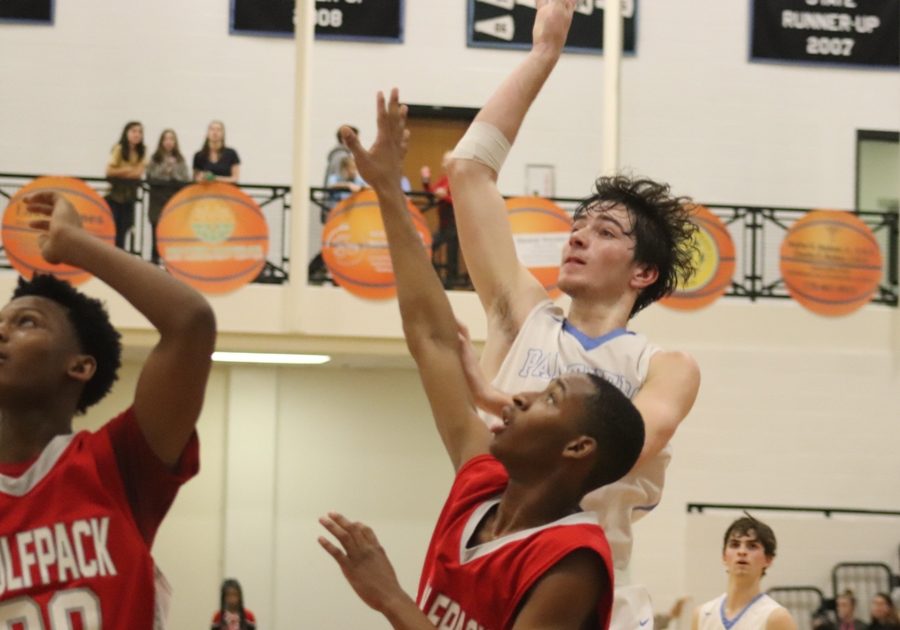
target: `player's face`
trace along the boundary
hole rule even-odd
[[[615,297],[627,291],[636,267],[634,260],[635,238],[633,234],[633,219],[630,212],[620,205],[604,210],[588,211],[574,221],[569,239],[563,249],[558,285],[564,292],[574,297],[595,295],[599,297],[610,296]]]
[[[762,542],[756,536],[754,531],[744,534],[734,534],[729,537],[723,553],[723,562],[729,575],[733,577],[746,577],[759,580],[764,570],[771,564],[772,559],[766,556]]]
[[[0,403],[28,400],[33,396],[51,396],[65,379],[73,358],[79,354],[75,333],[63,307],[50,299],[36,296],[23,296],[8,303],[0,312]]]
[[[494,435],[491,446],[491,452],[501,460],[512,455],[521,460],[556,459],[569,441],[582,434],[579,422],[583,413],[586,398],[595,393],[595,387],[588,377],[582,374],[568,374],[554,380],[542,392],[523,392],[513,397],[513,404],[503,409],[501,422],[492,426],[491,430]]]

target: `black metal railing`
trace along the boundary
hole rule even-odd
[[[736,249],[736,271],[725,297],[754,300],[791,298],[779,271],[780,246],[788,229],[811,210],[766,206],[707,204],[710,211],[721,219],[728,229]],[[290,221],[309,219],[292,217],[291,188],[286,184],[241,184],[237,186],[260,204],[269,227],[270,243],[266,266],[255,282],[282,283],[288,280],[290,273]],[[897,211],[860,211],[853,213],[870,227],[883,253],[882,278],[871,302],[897,307],[900,300],[900,279],[897,272],[900,259],[900,225]],[[444,233],[436,233],[433,262],[446,289],[472,290],[472,285],[459,252],[455,226],[445,227]],[[135,225],[125,249],[150,260],[152,246],[151,227],[147,214],[150,190],[154,183],[143,181],[138,184]],[[338,200],[334,191],[324,188],[309,188],[309,198],[321,223]],[[33,174],[0,173],[0,198],[10,199],[21,187],[38,176]],[[308,263],[309,283],[314,284],[329,283],[330,279],[313,242]],[[426,216],[435,213],[439,203],[431,193],[415,190],[407,194]],[[103,195],[109,191],[110,180],[99,177],[79,177]],[[581,199],[566,197],[552,197],[553,201],[566,211],[573,212]],[[0,246],[0,268],[10,266]]]

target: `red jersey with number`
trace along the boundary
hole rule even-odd
[[[489,454],[473,458],[460,468],[431,539],[420,582],[417,600],[419,607],[436,627],[464,630],[503,630],[512,627],[521,605],[532,587],[562,559],[577,550],[585,549],[595,553],[597,562],[609,576],[610,586],[597,603],[597,628],[608,629],[612,602],[613,571],[608,543],[594,513],[578,513],[539,527],[528,529],[478,545],[469,545],[479,524],[499,501],[499,496],[509,483],[508,475],[503,465]]]
[[[158,526],[174,500],[180,485],[198,472],[198,441],[194,434],[174,471],[165,466],[150,449],[130,409],[97,431],[58,436],[50,441],[38,458],[26,466],[0,465],[0,628],[31,630],[70,628],[87,630],[112,629],[149,629],[163,627],[156,594],[157,574],[149,551]]]

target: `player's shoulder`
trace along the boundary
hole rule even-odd
[[[765,630],[797,630],[797,624],[788,610],[776,602],[776,605],[766,618]]]
[[[660,349],[651,357],[648,369],[648,378],[658,377],[677,376],[681,378],[686,378],[699,379],[700,373],[700,368],[698,362],[690,353],[680,350],[666,350]]]

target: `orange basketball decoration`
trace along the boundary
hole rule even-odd
[[[396,285],[383,223],[376,194],[370,189],[364,189],[343,200],[330,211],[322,234],[322,256],[336,283],[358,297],[370,299],[388,299],[396,295]],[[407,209],[429,255],[432,242],[431,234],[424,217],[416,206],[407,199]]]
[[[217,294],[234,291],[256,278],[264,267],[269,245],[268,226],[258,204],[238,188],[228,183],[213,182],[189,185],[171,198],[162,211],[157,227],[157,239],[161,258],[172,275],[203,292]]]
[[[67,265],[52,265],[43,258],[38,243],[39,230],[29,227],[29,222],[39,217],[28,212],[22,199],[31,194],[42,192],[58,192],[72,203],[81,218],[85,230],[111,244],[115,242],[115,224],[110,210],[106,202],[95,190],[79,179],[67,177],[48,177],[39,177],[21,188],[10,201],[5,210],[2,223],[2,236],[3,246],[10,263],[22,276],[29,279],[36,273],[49,273],[74,285],[80,284],[93,276],[84,270]]]
[[[735,249],[733,241],[724,223],[706,207],[696,205],[692,210],[692,220],[698,228],[694,236],[693,260],[695,271],[693,275],[686,283],[680,284],[673,294],[662,299],[660,303],[668,307],[679,310],[695,310],[711,304],[723,295],[731,285],[735,269]]]
[[[820,315],[837,316],[853,312],[869,301],[879,285],[883,274],[882,257],[879,245],[870,228],[857,217],[847,212],[820,210],[811,212],[798,221],[789,229],[781,246],[780,259],[781,274],[790,296],[808,309]]]
[[[509,221],[515,243],[517,255],[520,261],[538,280],[552,297],[560,294],[557,283],[563,247],[571,232],[572,219],[568,213],[548,199],[530,196],[511,198],[506,201]]]

